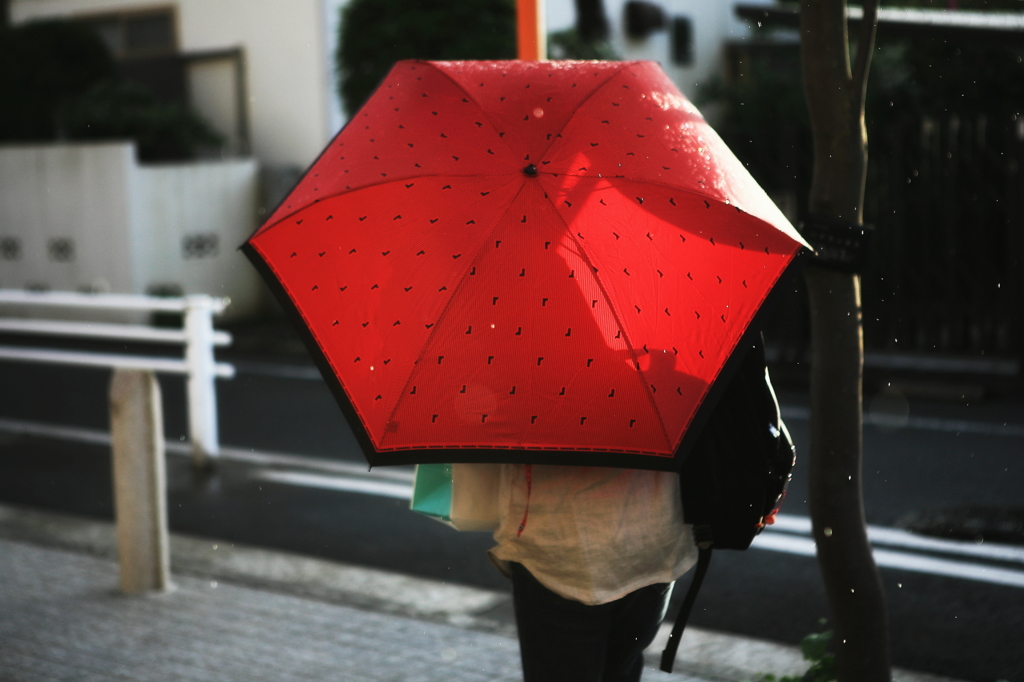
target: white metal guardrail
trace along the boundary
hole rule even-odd
[[[71,292],[36,292],[20,290],[0,289],[0,309],[27,306],[71,310],[104,310],[183,313],[185,323],[181,329],[164,329],[144,325],[47,319],[30,319],[0,316],[0,332],[7,333],[144,342],[182,344],[185,349],[183,358],[61,350],[0,345],[0,359],[17,361],[146,370],[187,375],[189,433],[195,461],[201,465],[219,453],[215,384],[215,377],[232,378],[235,372],[232,364],[215,362],[213,347],[231,345],[231,334],[213,329],[213,315],[222,312],[229,303],[228,299],[199,295],[171,298],[121,294],[90,294]]]

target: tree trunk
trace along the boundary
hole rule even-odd
[[[811,263],[806,270],[810,302],[812,340],[810,472],[810,509],[819,562],[832,615],[838,682],[889,682],[891,678],[886,607],[883,589],[867,537],[862,494],[862,388],[863,342],[859,275],[819,267]],[[809,201],[809,215],[861,224],[867,161],[867,138],[864,123],[864,90],[873,47],[878,0],[866,2],[856,61],[851,70],[845,0],[801,0],[801,51],[804,86],[814,134],[814,169]]]

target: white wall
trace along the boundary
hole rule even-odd
[[[255,270],[238,248],[252,233],[256,225],[257,189],[257,163],[250,159],[135,167],[135,189],[131,203],[131,229],[136,247],[136,261],[141,271],[135,274],[143,292],[161,286],[180,287],[184,294],[197,293],[231,297],[232,303],[223,316],[227,318],[243,317],[257,312],[263,287]]]
[[[242,47],[245,53],[250,133],[253,154],[265,165],[308,166],[345,121],[335,88],[334,54],[337,44],[339,10],[348,0],[11,0],[11,16],[15,24],[36,17],[89,15],[113,10],[176,7],[180,48],[187,52]],[[626,38],[623,28],[623,10],[626,0],[603,0],[612,28],[612,43],[624,58],[657,60],[685,94],[693,98],[698,85],[721,72],[724,41],[749,35],[749,27],[733,15],[733,0],[655,0],[670,16],[688,16],[693,21],[695,63],[682,68],[672,64],[668,31],[661,31],[641,41]],[[572,26],[575,20],[574,0],[545,0],[545,17],[549,32]],[[769,4],[772,0],[747,0]]]
[[[0,287],[26,288],[33,287],[60,290],[136,291],[138,286],[133,270],[127,264],[132,261],[130,231],[134,152],[129,144],[75,145],[0,146],[0,239],[17,245],[17,255],[0,251]],[[61,243],[70,245],[70,252],[53,252]]]
[[[237,248],[256,227],[257,163],[252,159],[138,166],[132,142],[113,143],[0,146],[0,244],[18,242],[18,254],[0,247],[0,288],[27,288],[148,293],[158,288],[231,297],[232,303],[223,317],[240,317],[257,312],[263,289],[254,270]],[[54,254],[54,240],[72,244],[71,250]]]
[[[327,66],[323,58],[324,51],[320,0],[178,0],[181,49],[186,52],[211,50],[242,45],[245,52],[249,102],[248,106],[253,155],[268,165],[309,165],[317,156],[332,134],[328,118],[328,94],[324,87]]]

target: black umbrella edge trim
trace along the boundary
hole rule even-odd
[[[382,463],[376,461],[378,454],[358,413],[351,402],[314,336],[310,331],[302,315],[273,270],[254,246],[248,241],[238,248],[245,254],[261,276],[301,337],[309,354],[313,360],[336,401],[371,467]]]
[[[260,274],[298,332],[336,401],[371,467],[433,463],[501,463],[579,465],[643,469],[675,472],[679,470],[714,410],[730,380],[738,370],[749,348],[760,338],[764,320],[771,314],[789,285],[802,269],[813,253],[802,247],[793,258],[763,302],[705,397],[673,456],[614,451],[568,450],[540,448],[425,448],[379,451],[374,446],[362,421],[303,317],[272,269],[253,245],[247,241],[240,248]]]
[[[762,330],[765,321],[773,312],[783,294],[814,254],[802,245],[764,300],[717,377],[709,389],[705,397],[689,425],[672,459],[674,471],[681,468],[733,377],[736,373],[750,349],[757,343],[762,342]]]
[[[334,149],[335,144],[363,110],[362,105],[341,127],[317,156],[298,177],[289,189],[276,204],[273,209],[266,213],[267,219],[260,224],[249,237],[249,240],[266,230],[283,222],[288,218],[308,208],[308,205],[284,215],[277,222],[271,223],[269,221],[293,194],[326,154]],[[390,78],[396,70],[398,62],[392,68],[378,84],[374,90],[364,103],[370,101]],[[248,241],[239,248],[244,249]]]
[[[667,455],[629,453],[611,450],[562,449],[536,447],[508,448],[452,448],[391,450],[379,453],[376,465],[382,466],[437,463],[502,463],[608,467],[666,471],[675,472],[679,467],[675,457]]]
[[[800,273],[814,253],[801,246],[756,312],[733,352],[709,390],[673,456],[608,450],[604,451],[537,448],[449,448],[393,450],[377,453],[377,465],[404,465],[424,463],[506,463],[599,466],[677,472],[681,467],[721,398],[731,379],[739,369],[747,353],[761,338],[764,321],[772,314],[788,287]]]

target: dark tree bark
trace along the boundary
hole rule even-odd
[[[589,43],[608,40],[610,33],[609,23],[604,9],[603,0],[575,0],[576,13],[577,19],[576,24],[577,32],[582,40]]]
[[[810,506],[817,553],[832,616],[838,680],[842,682],[887,682],[891,681],[886,605],[880,578],[867,537],[862,494],[862,388],[863,342],[859,276],[812,265],[805,269],[810,301],[812,340],[810,474]],[[878,0],[866,0],[855,61],[851,69],[845,0],[801,0],[800,20],[802,71],[814,138],[814,169],[809,201],[809,215],[861,224],[867,164],[867,137],[864,122],[864,97],[876,26]]]

